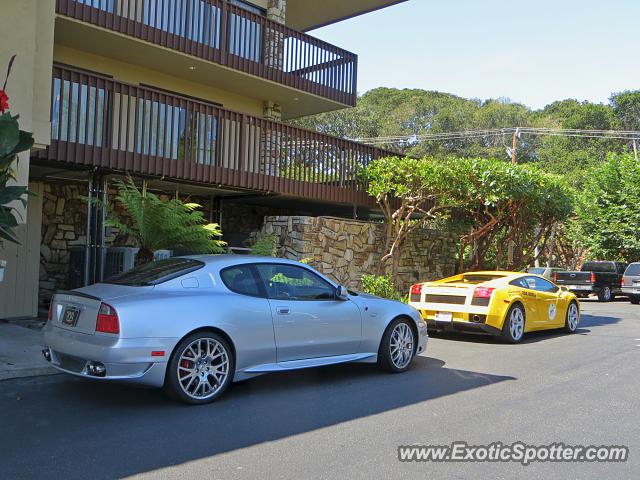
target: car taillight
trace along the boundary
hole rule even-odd
[[[626,278],[622,277],[621,282],[621,286],[624,286],[625,284],[625,279]]]
[[[557,282],[557,272],[553,272],[553,278],[554,282]]]
[[[422,284],[414,284],[416,285],[412,285],[411,288],[410,292],[413,296],[413,294],[418,294],[419,296],[422,292]]]
[[[591,283],[595,283],[596,281],[596,277],[595,272],[590,272],[590,281]]]
[[[119,334],[119,319],[116,310],[111,306],[103,302],[100,306],[97,317],[96,326],[96,332],[115,334]]]
[[[473,296],[475,298],[490,298],[495,288],[489,287],[477,287],[474,289]]]

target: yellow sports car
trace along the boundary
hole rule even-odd
[[[409,304],[419,310],[430,329],[475,332],[482,332],[500,336],[510,343],[518,343],[526,332],[549,329],[564,328],[568,333],[576,332],[580,319],[579,302],[574,294],[539,275],[517,272],[486,271],[464,273],[436,281],[417,284],[411,286]]]

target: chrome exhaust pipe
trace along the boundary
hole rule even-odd
[[[88,374],[92,376],[99,377],[104,377],[106,374],[106,368],[103,363],[97,362],[93,362],[93,361],[88,363],[86,369]]]

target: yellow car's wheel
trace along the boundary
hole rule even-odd
[[[509,343],[518,343],[521,341],[524,334],[525,326],[525,311],[523,307],[520,303],[515,303],[510,308],[504,322],[501,335],[502,339]]]
[[[577,330],[579,321],[579,311],[578,307],[577,302],[573,301],[569,305],[566,315],[565,326],[565,330],[569,333],[573,333]]]

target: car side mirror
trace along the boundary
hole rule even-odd
[[[569,288],[565,286],[561,286],[560,289],[561,291],[565,292],[569,292]]]
[[[348,300],[349,296],[347,289],[343,286],[342,287],[341,285],[337,287],[336,292],[336,299],[341,300]]]

